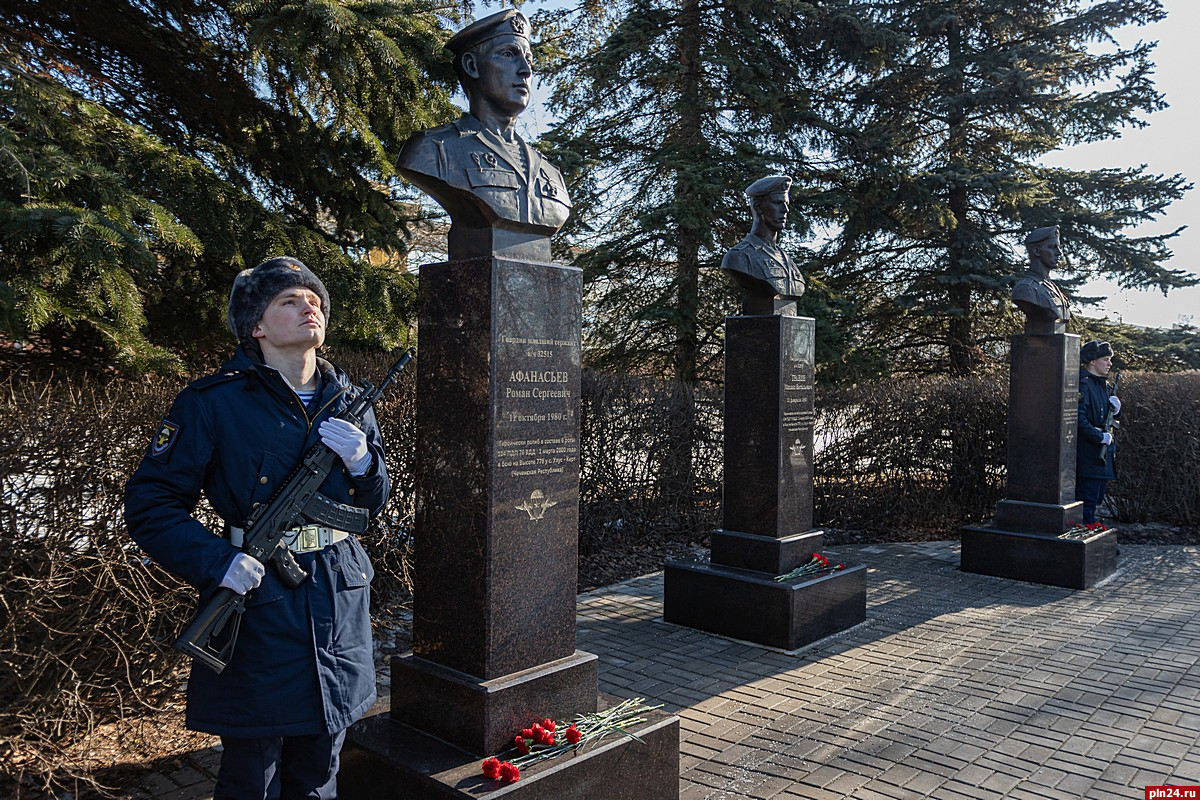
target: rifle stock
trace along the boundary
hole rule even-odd
[[[308,575],[282,545],[286,532],[302,519],[318,521],[332,527],[362,533],[368,521],[366,510],[333,501],[319,494],[319,487],[329,475],[337,458],[336,454],[321,442],[316,442],[270,500],[257,508],[245,524],[242,550],[264,564],[272,560],[284,583],[291,588],[299,586]],[[232,658],[247,598],[221,586],[202,604],[188,626],[174,642],[174,647],[220,675]],[[416,353],[410,348],[391,368],[378,387],[365,383],[361,392],[339,417],[358,425],[385,389]]]
[[[175,642],[174,647],[219,674],[232,658],[242,615],[245,608],[245,598],[227,587],[220,587],[198,610],[192,621]]]

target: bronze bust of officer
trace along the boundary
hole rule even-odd
[[[1058,226],[1048,226],[1031,231],[1024,239],[1029,259],[1029,268],[1013,287],[1012,300],[1026,316],[1024,332],[1028,334],[1047,334],[1060,333],[1065,330],[1065,321],[1070,318],[1069,304],[1065,295],[1049,278],[1050,272],[1057,268],[1061,254]]]
[[[751,232],[724,256],[721,266],[743,289],[743,315],[795,315],[796,301],[806,290],[805,280],[789,256],[777,245],[778,236],[785,226],[790,205],[788,193],[792,182],[789,176],[767,176],[750,184],[745,190],[753,215]]]
[[[452,37],[445,46],[454,54],[454,66],[468,99],[469,110],[456,122],[413,135],[403,146],[398,161],[400,174],[432,196],[452,217],[447,251],[451,260],[495,256],[550,263],[551,257],[549,237],[560,229],[569,216],[571,204],[560,172],[515,132],[515,123],[530,101],[532,70],[528,19],[517,10],[510,9],[476,21]]]

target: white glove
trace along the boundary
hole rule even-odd
[[[1108,398],[1110,404],[1114,412],[1115,413],[1119,414],[1121,409],[1121,402],[1117,396],[1113,395]]]
[[[1101,442],[1102,445],[1111,445],[1113,441],[1113,435],[1107,432],[1103,432]]]
[[[220,584],[221,587],[228,588],[242,595],[259,586],[263,578],[265,571],[264,566],[259,561],[244,553],[239,552],[235,556]]]
[[[352,475],[361,476],[371,468],[372,457],[367,445],[367,438],[365,433],[350,422],[337,418],[331,418],[322,422],[318,429],[322,442],[338,455]]]

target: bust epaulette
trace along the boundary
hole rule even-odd
[[[245,373],[240,370],[224,370],[196,380],[189,383],[188,387],[195,390],[202,391],[224,383],[245,377]]]
[[[416,132],[411,135],[409,139],[418,140],[434,139],[451,132],[460,132],[454,122],[449,122],[438,127]]]

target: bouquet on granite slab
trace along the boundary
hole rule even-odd
[[[1093,523],[1075,525],[1067,531],[1059,535],[1058,538],[1067,539],[1085,539],[1097,533],[1101,533],[1109,529],[1102,523],[1095,522]]]
[[[577,715],[569,725],[547,718],[520,731],[514,738],[512,747],[518,755],[507,762],[493,756],[485,760],[481,764],[484,776],[503,783],[512,783],[520,779],[520,769],[533,763],[558,756],[583,747],[615,732],[640,741],[631,731],[633,727],[645,721],[644,713],[663,707],[645,705],[643,697],[625,701],[611,708],[594,713]]]
[[[826,572],[830,573],[846,569],[842,562],[833,566],[828,558],[815,551],[808,562],[788,572],[773,578],[777,582],[786,582],[800,577],[817,575]]]

